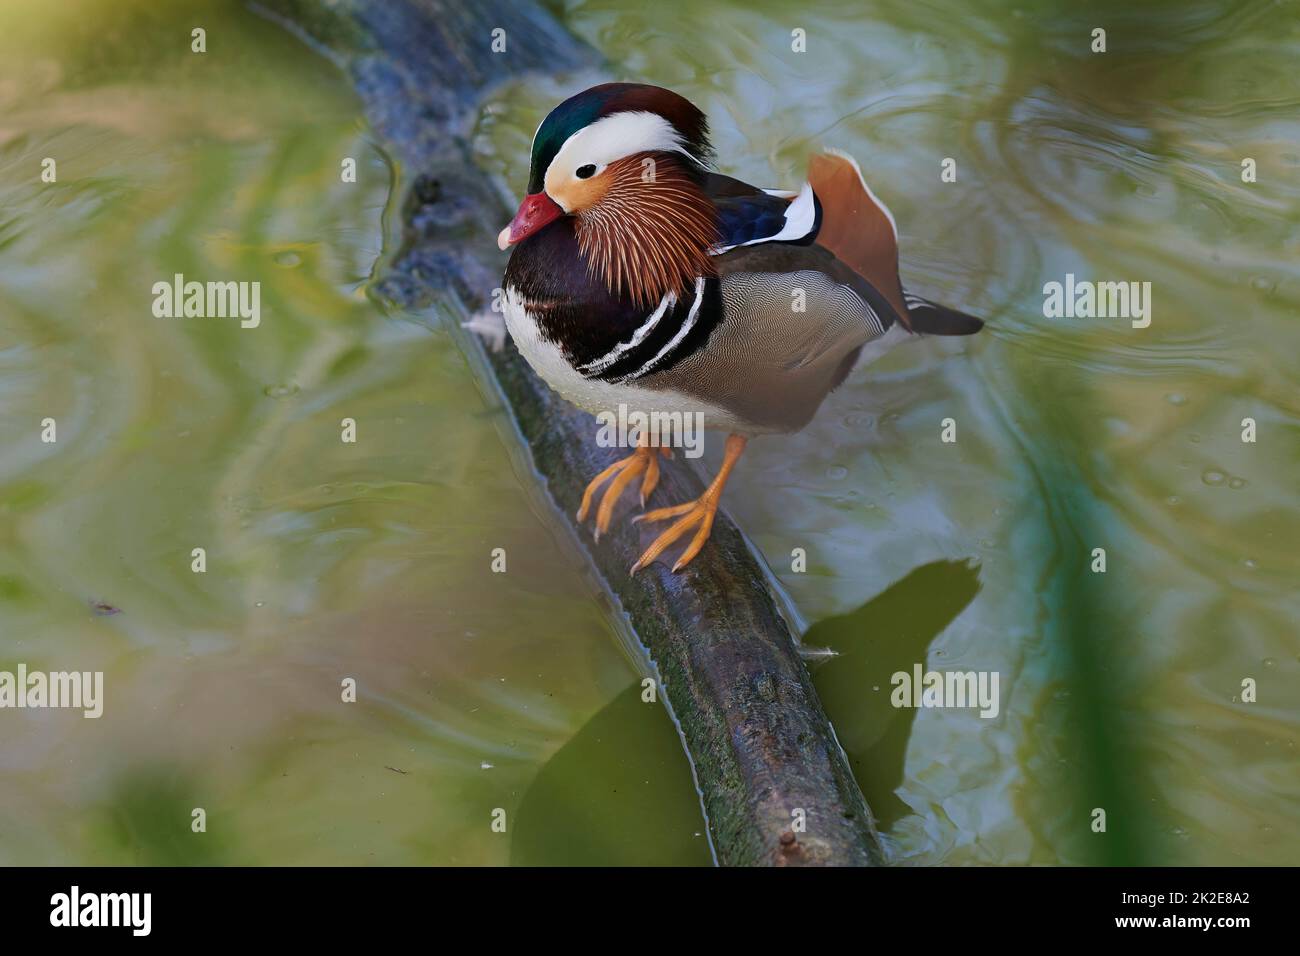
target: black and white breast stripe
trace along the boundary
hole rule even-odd
[[[598,376],[644,342],[651,332],[655,330],[667,311],[675,307],[677,302],[676,292],[668,292],[660,302],[657,308],[637,327],[629,340],[617,344],[612,350],[597,358],[578,366],[578,371],[585,377]]]
[[[701,348],[722,318],[722,304],[718,278],[699,277],[696,281],[693,295],[680,298],[670,292],[625,341],[620,342],[605,354],[577,366],[577,370],[585,377],[620,383],[638,379],[670,367]]]

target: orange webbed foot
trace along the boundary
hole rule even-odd
[[[660,473],[658,452],[667,457],[671,455],[670,450],[639,446],[627,457],[609,466],[590,481],[585,490],[576,517],[580,524],[584,522],[590,512],[596,493],[602,485],[609,481],[596,512],[594,537],[598,541],[611,524],[614,509],[627,486],[639,475],[644,475],[639,492],[642,506],[658,484]]]
[[[717,476],[702,495],[692,502],[653,510],[634,519],[634,523],[663,521],[676,518],[674,522],[656,538],[633,566],[630,573],[634,575],[657,559],[666,549],[692,529],[696,529],[691,541],[672,567],[674,573],[678,572],[699,554],[710,535],[723,489],[732,469],[743,451],[747,440],[743,436],[729,435],[723,463]]]

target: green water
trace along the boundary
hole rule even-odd
[[[234,3],[20,2],[0,8],[0,670],[103,670],[106,711],[0,710],[0,863],[708,863],[710,854],[689,770],[664,711],[639,701],[639,668],[567,532],[543,504],[452,339],[433,316],[383,316],[363,294],[382,251],[394,242],[401,180],[373,143],[344,79],[295,39]],[[796,184],[808,151],[824,144],[851,151],[898,220],[908,286],[989,318],[978,339],[916,343],[852,378],[800,435],[752,443],[726,498],[809,624],[806,644],[839,652],[814,678],[899,863],[1292,863],[1300,852],[1297,467],[1300,463],[1300,14],[1293,3],[1100,5],[965,3],[820,3],[815,13],[773,2],[696,3],[677,12],[609,1],[564,7],[568,26],[607,54],[619,75],[673,86],[710,112],[722,169],[767,186]],[[582,81],[559,78],[499,93],[475,133],[481,162],[519,192],[528,141],[542,113]],[[921,660],[933,668],[998,671],[1000,714],[890,708],[890,675]],[[1151,281],[1153,321],[1044,318],[1041,286],[1065,278]],[[154,317],[152,285],[174,276],[261,281],[261,320]],[[1108,53],[1087,51],[1092,27],[1108,28]],[[192,27],[207,29],[207,54],[190,52]],[[1257,160],[1258,182],[1241,182],[1241,158]],[[939,182],[942,158],[956,159],[957,182]],[[1107,833],[1090,831],[1094,807],[1107,809]],[[357,183],[340,182],[343,158],[356,159]],[[492,549],[506,549],[507,574],[491,572]],[[1256,419],[1258,441],[1241,442],[1242,418]],[[1095,547],[1107,549],[1106,574],[1090,572]],[[57,182],[41,183],[43,158],[57,160]],[[790,50],[793,29],[806,30],[808,53]],[[791,571],[792,549],[807,550],[807,572]],[[1240,701],[1243,678],[1257,682],[1257,702]],[[208,832],[191,832],[191,811],[202,807]],[[958,441],[938,440],[950,416]]]

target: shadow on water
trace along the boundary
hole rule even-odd
[[[924,664],[932,641],[970,604],[979,590],[978,566],[962,562],[938,561],[916,568],[870,601],[848,614],[830,617],[813,624],[804,636],[805,646],[831,649],[838,655],[813,670],[814,684],[850,762],[851,768],[880,828],[886,830],[912,810],[894,794],[902,781],[906,751],[916,713],[914,708],[895,708],[890,704],[891,676],[898,671],[911,672],[914,664]]]
[[[642,702],[640,684],[633,684],[602,709],[546,763],[526,793],[516,817],[510,862],[514,865],[708,865],[712,862],[699,802],[679,737],[663,707]]]
[[[145,769],[131,771],[119,781],[96,824],[96,841],[101,859],[118,864],[165,866],[212,866],[227,862],[229,839],[206,818],[218,816],[210,800],[201,799],[193,781],[172,769]],[[204,808],[206,831],[197,834],[191,829],[195,808]]]
[[[698,800],[676,731],[662,708],[642,703],[640,685],[632,685],[605,707],[547,762],[523,798],[514,829],[510,862],[517,865],[655,865],[708,864],[711,860],[702,830]],[[930,643],[967,607],[979,590],[978,567],[963,562],[939,561],[921,566],[853,612],[819,621],[806,632],[805,644],[832,649],[839,656],[815,669],[814,681],[868,803],[884,830],[911,811],[893,792],[902,783],[905,755],[916,710],[893,708],[889,702],[890,676],[925,661]]]

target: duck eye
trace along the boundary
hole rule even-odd
[[[576,169],[576,177],[583,179],[587,179],[596,174],[596,166],[593,164],[586,164]]]

